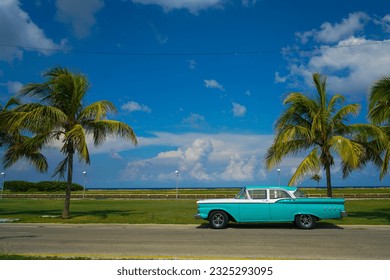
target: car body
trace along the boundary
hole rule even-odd
[[[217,229],[226,228],[229,221],[241,223],[278,222],[294,222],[299,228],[306,229],[311,229],[315,227],[316,221],[324,219],[338,219],[347,216],[345,209],[345,200],[337,198],[309,198],[304,195],[302,191],[295,187],[252,186],[248,186],[242,188],[235,198],[229,199],[209,199],[197,201],[198,212],[195,216],[196,219],[201,219],[208,220],[211,228]]]

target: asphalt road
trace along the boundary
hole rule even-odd
[[[332,225],[321,225],[313,230],[298,230],[288,224],[266,225],[231,225],[227,230],[213,230],[204,225],[139,225],[117,224],[74,225],[64,224],[10,224],[0,224],[0,252],[7,253],[71,256],[80,256],[96,258],[187,259],[337,259],[390,260],[390,226],[347,226],[339,227]]]

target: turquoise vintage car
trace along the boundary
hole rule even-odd
[[[195,216],[196,219],[201,219],[208,220],[211,228],[218,229],[226,228],[229,221],[241,223],[276,222],[294,222],[300,229],[311,229],[315,227],[316,221],[323,219],[339,219],[347,216],[345,209],[345,200],[333,198],[308,198],[297,187],[276,187],[254,186],[248,186],[241,189],[239,193],[232,199],[209,199],[197,201],[198,212]]]

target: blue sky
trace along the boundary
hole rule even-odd
[[[120,139],[110,138],[100,147],[90,146],[91,166],[76,163],[74,178],[76,182],[83,184],[83,170],[87,171],[87,187],[176,187],[175,170],[179,170],[180,187],[222,187],[252,184],[278,184],[277,167],[280,171],[280,184],[286,184],[302,157],[288,158],[272,171],[264,167],[264,155],[274,136],[273,124],[283,110],[282,101],[287,94],[294,91],[313,93],[311,74],[317,71],[328,76],[328,92],[345,94],[348,103],[361,103],[361,113],[352,122],[365,122],[367,111],[367,92],[374,81],[390,73],[390,6],[387,0],[330,0],[325,3],[312,1],[262,0],[164,0],[1,0],[0,5],[0,102],[4,103],[26,83],[43,81],[41,74],[52,67],[61,66],[86,74],[92,86],[85,101],[110,100],[118,107],[118,113],[109,117],[128,123],[136,132],[140,144],[136,147]],[[28,163],[21,161],[5,171],[7,180],[49,180],[54,169],[62,156],[54,143],[43,151],[50,163],[50,172],[38,175]],[[370,166],[342,180],[338,158],[332,172],[333,186],[390,186],[389,176],[379,182],[379,171]],[[308,178],[300,183],[304,186],[316,185]],[[325,185],[325,175],[323,175],[320,185]]]

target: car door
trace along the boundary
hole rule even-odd
[[[266,189],[247,189],[248,195],[247,199],[240,203],[240,222],[252,222],[269,221],[270,218],[269,205],[267,198],[267,193]]]
[[[273,221],[294,221],[294,216],[296,205],[291,197],[286,191],[282,190],[275,190],[269,189],[269,202],[270,216]]]

